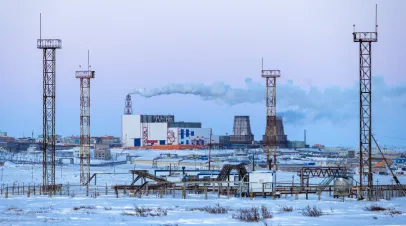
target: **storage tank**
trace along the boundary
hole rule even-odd
[[[347,178],[341,177],[342,178],[337,178],[334,182],[334,198],[337,198],[341,196],[349,196],[351,192],[352,184],[352,180],[349,179],[351,178]]]

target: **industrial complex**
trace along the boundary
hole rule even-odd
[[[263,66],[257,76],[265,79],[266,90],[264,94],[266,115],[263,120],[264,133],[256,139],[252,131],[249,112],[241,115],[231,115],[228,122],[231,134],[217,134],[214,128],[205,127],[199,120],[183,121],[172,114],[134,114],[132,108],[131,93],[126,94],[124,113],[115,117],[121,117],[121,133],[119,137],[107,135],[98,137],[90,135],[90,82],[95,76],[95,71],[91,71],[89,52],[87,69],[75,71],[75,77],[80,79],[80,115],[79,134],[65,137],[57,135],[55,130],[56,94],[55,78],[56,50],[62,48],[62,40],[38,38],[37,46],[43,53],[43,129],[41,135],[34,137],[34,131],[30,137],[15,138],[0,130],[0,157],[1,177],[0,196],[8,199],[9,195],[22,195],[31,198],[37,196],[64,196],[69,199],[79,195],[90,197],[95,200],[101,196],[107,197],[104,201],[110,204],[122,197],[139,198],[137,202],[153,202],[154,198],[176,197],[208,200],[211,192],[211,199],[234,198],[229,201],[253,200],[257,197],[265,198],[298,200],[300,195],[308,201],[310,194],[317,195],[317,200],[326,199],[335,202],[338,197],[340,203],[346,199],[375,201],[406,197],[406,186],[400,183],[406,182],[406,154],[381,147],[372,135],[371,86],[371,42],[377,42],[377,27],[374,32],[353,32],[353,42],[360,42],[360,142],[357,148],[327,148],[321,144],[309,145],[306,140],[306,130],[303,131],[303,140],[289,140],[284,127],[284,117],[278,116],[276,106],[277,78],[281,77],[281,70],[265,70]],[[143,215],[152,209],[135,206],[134,210],[124,209],[120,217],[167,217],[167,213],[156,212]],[[99,211],[114,209],[106,206],[87,206],[80,203],[80,207],[74,207],[71,212],[76,214],[84,209],[89,216]],[[243,214],[260,211],[249,209],[223,209],[220,214],[234,211],[231,219],[236,219]],[[262,204],[261,213],[262,219],[272,219],[272,213]],[[214,213],[209,211],[210,206],[187,209],[183,211]],[[5,212],[23,216],[22,211],[10,206]],[[21,188],[14,178],[31,171],[31,177],[23,176]],[[28,214],[46,214],[53,210],[52,206]],[[164,211],[172,211],[184,205],[177,204]],[[3,184],[3,168],[7,169],[6,180]],[[297,210],[283,211],[283,205],[278,214]],[[398,214],[388,208],[390,215]],[[332,215],[337,215],[330,206]],[[261,220],[241,220],[249,222]],[[261,204],[267,201],[254,201]],[[149,199],[140,199],[147,195]],[[372,148],[373,142],[377,148]],[[219,203],[215,208],[221,208]]]

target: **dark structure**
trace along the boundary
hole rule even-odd
[[[55,91],[56,75],[56,49],[62,49],[62,41],[59,39],[42,39],[41,34],[41,13],[40,16],[40,39],[37,40],[37,48],[43,50],[43,179],[42,183],[44,192],[48,192],[55,193],[55,103],[56,95]]]
[[[88,52],[88,70],[80,71],[75,71],[75,77],[80,79],[80,152],[79,156],[80,160],[80,184],[85,185],[90,177],[90,80],[95,77],[95,71],[90,71],[89,58],[89,50]]]
[[[178,128],[202,128],[202,126],[201,122],[187,122],[180,121],[176,122],[168,122],[168,128],[175,128],[173,127]]]
[[[175,120],[174,115],[141,115],[141,123],[149,123],[166,122],[175,122]]]
[[[280,148],[286,148],[290,147],[288,145],[287,135],[285,135],[284,130],[283,121],[281,117],[276,117],[276,137],[277,146]],[[266,137],[267,136],[263,135],[262,143],[265,144],[266,144]],[[270,140],[274,140],[275,138],[273,135],[269,135],[271,136],[267,138]],[[271,117],[267,117],[267,123],[271,123]]]
[[[360,173],[359,171],[360,179],[360,187],[362,187],[365,173],[368,175],[367,180],[368,200],[372,200],[373,179],[372,174],[372,165],[371,161],[372,151],[372,119],[371,78],[372,73],[371,50],[371,44],[378,41],[377,22],[377,18],[376,16],[375,27],[375,32],[355,32],[355,26],[354,24],[353,41],[359,43],[360,54],[359,57],[360,67],[359,71],[360,87],[360,132],[359,136],[360,142]],[[361,189],[359,189],[358,194],[359,199],[363,199]],[[368,167],[367,173],[365,167]],[[377,13],[377,6],[376,11]]]
[[[231,144],[250,144],[254,141],[254,137],[251,131],[250,121],[249,116],[235,116],[234,120],[233,135],[230,136],[229,140]]]
[[[125,104],[124,115],[132,115],[133,113],[132,109],[132,105],[131,94],[127,94]]]
[[[301,178],[300,181],[300,186],[302,187],[306,186],[307,188],[309,185],[309,178],[319,177],[323,177],[321,178],[336,176],[334,177],[342,176],[346,176],[348,173],[348,169],[344,167],[302,167],[298,173],[296,174]]]

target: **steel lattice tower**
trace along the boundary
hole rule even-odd
[[[277,149],[277,145],[276,114],[276,78],[281,76],[280,70],[264,70],[262,69],[261,73],[262,77],[266,79],[266,131],[265,135],[266,139],[266,147],[267,163],[268,169],[270,168],[269,163],[269,152],[272,148],[273,156],[273,170],[277,170],[276,153]]]
[[[43,175],[42,179],[43,191],[46,192],[50,191],[52,195],[56,191],[55,187],[56,183],[55,182],[55,118],[56,76],[56,49],[62,49],[62,41],[59,39],[41,39],[41,13],[40,15],[40,39],[37,40],[37,48],[43,50],[43,135]]]
[[[95,71],[90,71],[90,64],[87,71],[75,71],[75,77],[80,79],[80,152],[79,156],[80,160],[80,182],[82,185],[86,185],[90,177],[90,83],[91,79],[95,77]]]
[[[362,192],[363,181],[365,174],[365,165],[366,163],[368,168],[367,177],[367,196],[368,200],[372,200],[373,179],[372,174],[372,164],[371,160],[372,154],[372,88],[371,78],[372,74],[371,49],[371,42],[378,42],[377,23],[377,19],[376,21],[375,32],[355,32],[355,26],[354,24],[353,41],[355,42],[359,42],[360,54],[359,60],[360,66],[359,72],[360,86],[360,136],[359,135],[360,143],[360,152],[359,156],[360,162],[359,170],[360,180],[360,186],[358,190],[358,199],[363,199]]]
[[[131,94],[127,94],[125,104],[124,115],[132,115],[133,113],[132,109],[132,105]]]

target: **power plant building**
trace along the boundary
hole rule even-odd
[[[124,147],[137,147],[157,145],[207,145],[210,141],[211,128],[201,128],[201,123],[197,122],[175,122],[175,118],[174,115],[122,115],[122,141]]]

